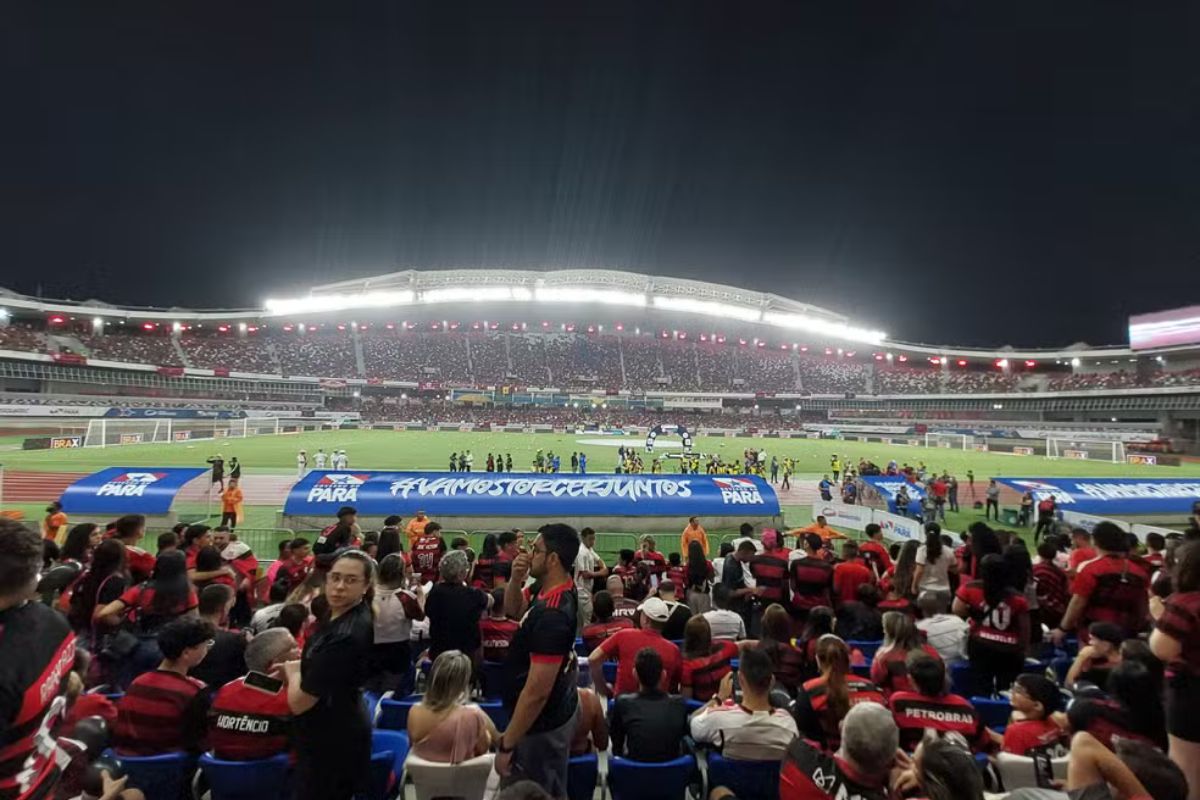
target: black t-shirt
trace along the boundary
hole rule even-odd
[[[323,765],[331,766],[339,760],[330,752],[349,755],[342,748],[351,744],[349,734],[360,734],[366,738],[366,752],[352,754],[361,764],[343,765],[347,770],[360,769],[366,770],[369,759],[369,722],[360,699],[360,689],[370,672],[370,658],[374,642],[374,625],[369,606],[364,602],[337,618],[325,624],[306,641],[301,667],[301,688],[307,693],[321,698],[314,707],[296,719],[297,746],[303,756],[320,757]]]
[[[246,643],[245,636],[240,632],[218,630],[214,638],[214,644],[203,661],[190,671],[189,675],[203,681],[214,692],[226,684],[245,674],[247,670],[244,658]]]
[[[75,658],[75,638],[63,616],[41,603],[27,602],[0,612],[0,800],[48,797],[59,777],[60,767],[56,761],[58,746],[52,732],[65,707],[65,686]]]
[[[509,648],[507,677],[505,693],[505,707],[512,712],[528,676],[532,661],[557,663],[558,669],[554,686],[542,710],[528,732],[534,734],[556,729],[567,723],[575,712],[578,702],[576,687],[577,665],[574,649],[577,620],[577,599],[572,580],[542,593],[534,597]]]
[[[679,757],[683,738],[689,733],[688,708],[682,697],[655,690],[643,693],[621,695],[615,700],[609,721],[614,754],[642,762],[664,762]]]
[[[680,603],[674,603],[667,621],[663,629],[662,634],[665,639],[672,640],[679,640],[683,639],[685,626],[691,617],[690,607]]]
[[[742,563],[731,555],[724,559],[722,566],[722,574],[721,583],[728,588],[730,592],[746,588],[745,576]],[[731,598],[729,602],[729,609],[741,614],[746,604],[745,598]]]
[[[478,589],[461,584],[438,583],[432,588],[425,604],[425,613],[429,622],[430,638],[430,659],[443,652],[456,649],[470,655],[480,648],[481,642],[479,626],[480,618],[487,608],[487,594]]]
[[[882,615],[878,610],[856,600],[842,605],[837,612],[835,634],[840,638],[847,641],[877,641],[883,639],[882,620]]]

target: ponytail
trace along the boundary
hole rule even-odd
[[[835,721],[840,722],[848,712],[850,707],[850,700],[847,676],[850,671],[850,655],[848,647],[843,640],[833,635],[824,635],[817,641],[816,656],[826,682],[826,693],[828,707],[832,713]]]

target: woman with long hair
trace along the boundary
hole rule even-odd
[[[844,641],[831,634],[821,636],[816,642],[815,655],[819,676],[803,683],[793,707],[793,713],[802,736],[822,744],[827,751],[835,752],[840,743],[840,725],[851,706],[859,702],[875,702],[886,706],[886,700],[878,688],[869,681],[853,674],[850,669],[850,650]]]
[[[73,588],[68,611],[68,618],[78,636],[91,643],[89,649],[95,652],[99,649],[99,641],[104,631],[100,624],[98,611],[119,598],[128,586],[129,580],[125,565],[125,548],[118,540],[108,539],[101,542],[94,550],[87,570]]]
[[[905,612],[915,616],[914,600],[916,596],[912,592],[917,565],[916,558],[920,545],[916,540],[910,540],[901,545],[891,574],[880,585],[886,594],[877,607],[882,611],[892,610]]]
[[[376,559],[380,563],[389,555],[396,553],[404,554],[401,532],[395,525],[386,525],[380,530],[378,546],[376,553]]]
[[[705,613],[711,609],[711,598],[712,580],[714,576],[713,565],[706,557],[701,542],[697,540],[693,540],[688,543],[687,563],[685,575],[686,589],[685,596],[692,615]]]
[[[1121,662],[1110,674],[1106,688],[1107,698],[1077,698],[1070,706],[1065,718],[1073,732],[1087,731],[1111,749],[1114,745],[1114,738],[1134,738],[1148,742],[1164,750],[1168,750],[1168,737],[1162,697],[1154,675],[1140,661],[1130,660]]]
[[[770,657],[777,686],[793,697],[802,684],[804,679],[805,651],[792,644],[792,621],[790,616],[781,604],[773,603],[765,609],[761,621],[761,647]]]
[[[1008,564],[1001,555],[990,553],[979,562],[978,578],[960,587],[953,608],[954,613],[969,621],[967,655],[979,684],[976,694],[987,696],[1009,689],[1013,680],[1022,672],[1030,638],[1030,611],[1025,596],[1011,587]]]
[[[431,668],[428,685],[420,703],[410,710],[407,723],[413,753],[419,758],[440,763],[458,764],[487,752],[492,742],[499,740],[499,733],[490,719],[479,706],[468,702],[473,672],[472,659],[458,650],[448,650],[438,655]]]
[[[299,800],[347,800],[367,788],[371,747],[371,727],[359,690],[369,675],[374,635],[373,611],[375,562],[359,550],[350,550],[336,555],[326,576],[325,597],[330,613],[307,640],[300,660],[283,663],[280,671],[286,685],[288,704],[294,718],[294,745],[297,756],[295,792]]]
[[[915,568],[913,573],[910,593],[914,598],[927,591],[938,597],[940,602],[940,609],[943,613],[950,607],[951,597],[951,578],[958,570],[957,561],[951,549],[945,546],[942,538],[941,527],[936,522],[926,523],[924,543],[919,546],[915,555]]]
[[[907,660],[910,654],[922,651],[939,660],[940,656],[934,648],[923,643],[912,617],[902,612],[890,611],[883,615],[884,642],[875,655],[871,668],[871,680],[888,696],[897,691],[908,691],[912,689],[907,670]]]
[[[481,547],[480,553],[475,560],[472,574],[471,585],[490,593],[496,587],[496,566],[499,562],[500,550],[496,534],[488,533],[484,537]]]
[[[1003,549],[998,536],[985,522],[977,521],[968,527],[969,534],[967,546],[964,552],[962,568],[963,578],[968,580],[976,578],[980,563],[985,556],[993,554],[1000,555]]]
[[[901,788],[919,788],[917,795],[928,800],[984,800],[984,788],[982,775],[965,740],[957,734],[951,734],[945,737],[924,741],[918,747],[913,757],[910,769],[900,775],[897,782]]]
[[[72,561],[82,566],[86,566],[90,561],[93,551],[102,542],[102,532],[99,526],[94,523],[81,523],[71,528],[67,535],[60,554],[60,562]]]
[[[374,623],[374,644],[372,652],[372,676],[370,690],[378,692],[395,691],[399,697],[406,695],[411,688],[412,654],[410,648],[412,622],[426,619],[421,602],[422,589],[419,584],[410,589],[406,586],[410,573],[401,555],[394,552],[380,561],[376,583],[376,611]]]

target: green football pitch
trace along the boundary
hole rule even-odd
[[[586,452],[589,472],[611,472],[617,465],[617,445],[633,446],[642,451],[645,437],[590,434],[523,434],[519,433],[344,430],[164,444],[149,444],[65,450],[13,451],[0,453],[0,461],[6,469],[37,471],[92,471],[111,466],[149,467],[204,466],[205,460],[216,453],[239,458],[246,473],[295,473],[297,452],[303,448],[309,455],[309,467],[316,450],[346,449],[351,469],[448,470],[450,453],[472,450],[475,471],[483,471],[488,453],[511,454],[515,471],[528,471],[538,448],[562,456],[562,471],[568,471],[571,452]],[[971,468],[979,481],[993,475],[1056,477],[1200,477],[1200,462],[1189,462],[1177,467],[1133,465],[1098,461],[1025,457],[942,448],[913,447],[849,441],[793,439],[697,437],[693,445],[698,452],[720,454],[726,461],[739,459],[745,448],[765,449],[769,456],[795,458],[797,473],[807,475],[829,472],[830,457],[835,453],[851,464],[865,457],[884,467],[891,460],[915,465],[921,461],[932,471],[946,470],[964,481],[966,471]],[[670,437],[659,437],[656,455],[681,451],[670,447]],[[664,472],[677,472],[674,460],[665,461]]]
[[[0,461],[8,471],[93,471],[112,466],[131,467],[205,466],[205,460],[216,453],[240,459],[247,475],[296,475],[296,453],[301,449],[308,451],[310,468],[317,448],[346,450],[351,469],[422,470],[446,471],[451,452],[473,451],[475,471],[483,471],[488,453],[511,454],[515,471],[529,471],[537,449],[561,455],[564,471],[568,471],[571,452],[586,452],[589,473],[611,472],[617,465],[617,446],[623,444],[643,449],[644,437],[591,434],[526,434],[514,433],[345,430],[169,444],[150,444],[68,450],[0,452]],[[1200,477],[1200,462],[1187,462],[1179,467],[1149,466],[1038,457],[1024,457],[941,448],[911,447],[847,441],[821,440],[699,437],[693,444],[700,453],[720,453],[727,461],[738,459],[745,448],[765,448],[769,455],[797,459],[795,489],[779,498],[789,526],[807,524],[816,481],[829,470],[830,457],[836,453],[852,464],[865,457],[884,467],[892,458],[901,464],[924,462],[931,471],[947,471],[959,477],[962,513],[948,515],[946,528],[960,531],[982,515],[970,507],[966,484],[966,470],[975,472],[979,501],[987,478],[996,475],[1040,477]],[[277,506],[247,506],[247,526],[272,528]],[[34,519],[40,518],[44,502],[8,505]],[[660,437],[656,453],[679,452],[677,439],[671,449],[669,437]],[[663,472],[676,472],[677,461],[666,460]]]

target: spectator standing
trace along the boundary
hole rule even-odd
[[[709,556],[709,543],[705,529],[700,525],[698,517],[693,516],[689,518],[688,524],[682,532],[680,540],[680,553],[689,553],[689,546],[692,541],[696,541],[700,543],[705,557]]]
[[[1076,528],[1071,530],[1071,546],[1066,568],[1069,577],[1073,578],[1084,564],[1096,559],[1099,555],[1097,551],[1092,545],[1092,533],[1084,528]]]
[[[1014,679],[1022,672],[1030,638],[1030,618],[1026,598],[1009,586],[1007,564],[1001,555],[989,554],[980,562],[979,579],[960,587],[954,605],[953,612],[969,621],[968,656],[974,672],[981,683],[977,693],[986,696],[1008,689]]]
[[[422,587],[418,584],[409,589],[406,585],[408,578],[401,553],[391,553],[380,560],[375,592],[374,639],[371,658],[372,689],[380,692],[395,691],[399,697],[407,694],[412,684],[412,660],[411,643],[413,622],[425,620]]]
[[[425,534],[426,528],[430,521],[423,510],[418,510],[405,527],[405,532],[408,538],[408,545],[411,553],[418,539]]]
[[[46,509],[46,514],[42,522],[42,535],[45,540],[54,542],[61,547],[65,542],[65,537],[69,521],[67,516],[62,509],[62,504],[58,501],[53,501]]]
[[[751,574],[755,580],[757,601],[762,607],[773,603],[784,604],[788,603],[788,552],[782,548],[778,532],[767,528],[762,534],[763,552],[754,555],[749,561]]]
[[[859,545],[859,555],[867,566],[871,568],[876,581],[892,569],[893,563],[883,538],[882,528],[878,524],[870,523],[864,529],[869,540]]]
[[[595,579],[607,577],[608,569],[594,549],[596,538],[595,531],[588,526],[580,530],[580,546],[574,567],[576,590],[578,601],[578,623],[580,630],[592,621],[592,592]]]
[[[425,613],[429,620],[430,638],[429,657],[435,659],[443,652],[457,650],[468,655],[477,665],[481,658],[480,620],[483,614],[491,607],[491,595],[464,584],[470,567],[466,555],[460,551],[451,551],[442,558],[439,566],[441,581],[433,587],[425,603]]]
[[[823,541],[818,533],[804,533],[799,538],[803,551],[802,557],[790,561],[788,566],[789,580],[789,611],[793,619],[793,629],[797,631],[802,630],[810,611],[817,607],[832,607],[833,566],[819,555]]]
[[[1107,521],[1096,524],[1091,535],[1100,556],[1081,566],[1071,586],[1072,596],[1059,628],[1052,632],[1055,643],[1061,643],[1065,630],[1077,629],[1081,646],[1088,641],[1087,627],[1094,621],[1112,622],[1121,629],[1125,638],[1135,638],[1147,628],[1150,622],[1148,603],[1150,583],[1150,570],[1141,559],[1130,556],[1128,536],[1115,524]]]
[[[746,627],[743,617],[729,608],[730,602],[730,589],[723,583],[713,587],[713,601],[714,609],[703,614],[704,619],[708,622],[713,640],[729,640],[734,641],[745,639],[747,634]]]
[[[648,647],[638,651],[635,656],[634,670],[638,683],[636,692],[618,696],[614,701],[609,723],[613,755],[649,763],[659,763],[677,758],[680,754],[683,738],[688,734],[688,709],[682,697],[665,693],[661,688],[663,681],[663,665],[661,657],[655,649]]]
[[[859,556],[859,546],[853,541],[847,541],[842,546],[843,561],[835,566],[833,570],[832,586],[836,603],[846,603],[855,600],[859,586],[866,584],[875,584],[875,576],[871,569]]]
[[[93,653],[99,653],[103,648],[102,642],[109,629],[96,612],[121,596],[128,586],[129,580],[125,570],[126,549],[117,540],[109,539],[101,542],[95,549],[90,564],[73,588],[68,607],[67,618],[82,643]]]
[[[579,551],[578,533],[568,525],[544,525],[530,553],[520,553],[512,563],[512,577],[505,590],[505,615],[523,620],[510,648],[505,706],[510,712],[510,723],[497,744],[496,769],[505,784],[529,778],[553,795],[566,794],[568,755],[578,713],[577,675],[574,648],[577,614],[570,570]],[[522,588],[530,574],[541,583],[537,596],[529,597]]]
[[[941,527],[936,523],[930,523],[925,526],[925,541],[918,549],[916,555],[916,567],[913,575],[911,591],[916,597],[925,592],[933,593],[938,599],[940,611],[945,612],[951,607],[951,575],[958,572],[957,562],[954,555],[941,539]]]
[[[1057,548],[1056,537],[1047,536],[1037,547],[1038,559],[1032,569],[1033,582],[1038,602],[1038,612],[1036,622],[1044,625],[1051,630],[1061,627],[1062,617],[1066,610],[1070,599],[1068,575],[1056,564]]]
[[[746,540],[739,543],[732,555],[726,557],[723,564],[721,584],[728,592],[728,609],[740,615],[748,628],[749,614],[756,590],[748,585],[743,565],[748,564],[757,552],[753,541]]]
[[[272,628],[257,634],[245,649],[245,662],[250,674],[237,678],[221,687],[214,696],[208,720],[208,741],[215,756],[222,760],[246,761],[270,758],[287,750],[292,723],[292,717],[284,684],[269,675],[288,661],[299,658],[299,649],[293,636],[284,628]]]
[[[509,648],[520,624],[504,615],[504,589],[496,589],[491,592],[492,603],[488,616],[479,623],[484,660],[495,663],[504,663],[507,659]]]
[[[141,674],[130,684],[117,704],[118,716],[112,730],[112,745],[118,755],[145,756],[176,752],[200,753],[206,746],[206,719],[209,705],[203,681],[188,676],[189,671],[203,660],[211,647],[215,630],[210,622],[193,617],[182,617],[166,624],[159,630],[157,648],[162,653],[162,661],[155,670]]]
[[[325,578],[329,617],[307,638],[301,660],[287,662],[282,670],[290,708],[296,719],[297,774],[295,784],[299,800],[347,800],[364,789],[369,774],[370,746],[370,724],[359,691],[369,675],[374,631],[371,605],[373,598],[374,562],[359,551],[347,551],[334,560]]]
[[[1174,593],[1168,598],[1150,640],[1152,651],[1168,668],[1166,705],[1170,755],[1184,770],[1191,786],[1191,799],[1200,796],[1200,542],[1192,541],[1185,544],[1175,553]]]
[[[441,535],[441,524],[430,521],[424,526],[422,534],[416,538],[410,549],[413,569],[420,577],[421,583],[431,583],[437,579],[439,572],[439,564],[447,549],[446,544]]]
[[[156,558],[138,546],[145,534],[145,517],[139,514],[123,515],[115,521],[114,537],[126,547],[126,564],[132,583],[139,583],[149,579],[156,565]]]
[[[0,518],[0,692],[0,796],[16,798],[51,797],[61,774],[59,759],[67,755],[57,739],[42,732],[52,730],[65,709],[68,680],[75,657],[75,637],[65,619],[49,607],[32,599],[41,569],[44,540],[35,532],[12,520]]]
[[[706,553],[700,542],[692,541],[688,545],[686,566],[683,577],[684,594],[689,608],[692,614],[701,614],[711,610],[711,594],[713,585],[714,571],[712,563],[707,560]]]

